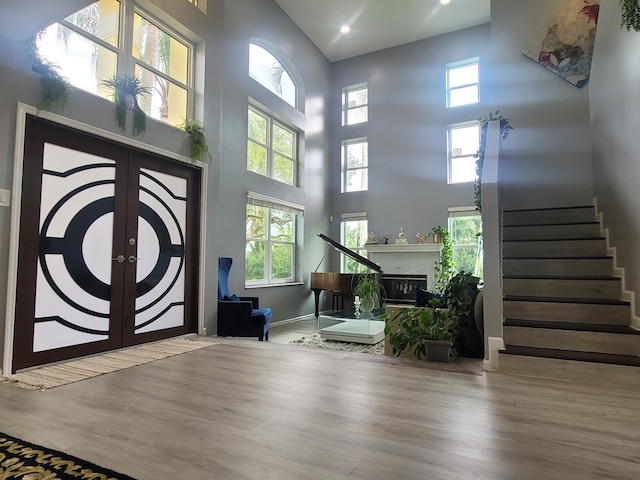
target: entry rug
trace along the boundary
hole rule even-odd
[[[372,345],[334,341],[323,339],[319,334],[315,333],[289,342],[291,344],[296,344],[310,347],[344,351],[375,354],[382,355],[384,350],[384,340]]]
[[[71,383],[158,360],[180,354],[211,346],[212,342],[178,338],[159,342],[146,344],[121,350],[35,369],[14,374],[7,377],[1,377],[2,381],[14,382],[18,387],[35,390],[43,390]]]
[[[131,477],[96,465],[65,453],[22,441],[0,432],[0,480],[8,479],[29,480],[136,480]]]

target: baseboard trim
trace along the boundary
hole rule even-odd
[[[488,337],[487,340],[488,347],[487,350],[488,358],[483,360],[483,370],[488,371],[499,371],[499,352],[504,349],[504,342],[502,337]]]

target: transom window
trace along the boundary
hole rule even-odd
[[[350,125],[367,122],[368,120],[368,89],[367,84],[361,84],[343,89],[342,100],[342,125]]]
[[[365,137],[364,139],[353,139],[342,142],[342,193],[368,190],[368,142]]]
[[[368,236],[368,222],[366,213],[354,213],[350,214],[341,214],[341,244],[366,258],[368,253],[364,245]],[[357,262],[351,258],[345,255],[340,255],[341,259],[341,273],[368,273],[368,268]]]
[[[482,223],[481,214],[473,207],[449,208],[448,228],[452,244],[452,254],[455,272],[465,271],[481,278],[483,277],[483,264]]]
[[[296,179],[297,135],[295,131],[274,119],[265,113],[258,110],[250,105],[248,113],[247,169],[251,171],[289,185],[294,185]]]
[[[448,183],[452,184],[456,183],[473,182],[476,178],[476,169],[475,171],[476,160],[475,156],[477,153],[479,143],[480,127],[477,122],[450,125],[447,130],[448,140]]]
[[[449,64],[446,67],[447,95],[447,107],[456,107],[464,105],[479,103],[479,78],[478,69],[479,61],[477,57],[472,59],[466,60]]]
[[[282,63],[271,53],[264,48],[254,43],[250,43],[249,52],[249,75],[263,86],[277,95],[293,107],[296,107],[296,85]]]
[[[112,99],[112,92],[102,85],[103,81],[117,75],[136,75],[151,92],[149,96],[140,96],[140,106],[149,117],[177,126],[186,118],[191,117],[192,107],[193,57],[194,45],[139,9],[129,0],[99,0],[47,28],[38,34],[36,44],[39,54],[60,67],[61,74],[74,86],[108,99]]]
[[[296,235],[297,223],[302,221],[303,207],[291,204],[250,192],[247,197],[246,216],[245,278],[246,286],[291,283],[296,281]]]

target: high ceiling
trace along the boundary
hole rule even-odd
[[[332,62],[442,34],[490,22],[490,0],[452,0],[446,5],[442,5],[439,0],[274,0],[323,53]],[[340,27],[346,23],[352,28],[348,34],[341,34]]]

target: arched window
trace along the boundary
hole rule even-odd
[[[290,105],[296,108],[296,86],[291,76],[287,71],[283,64],[272,54],[264,48],[254,43],[250,43],[249,60],[249,75],[263,86],[280,97]]]

